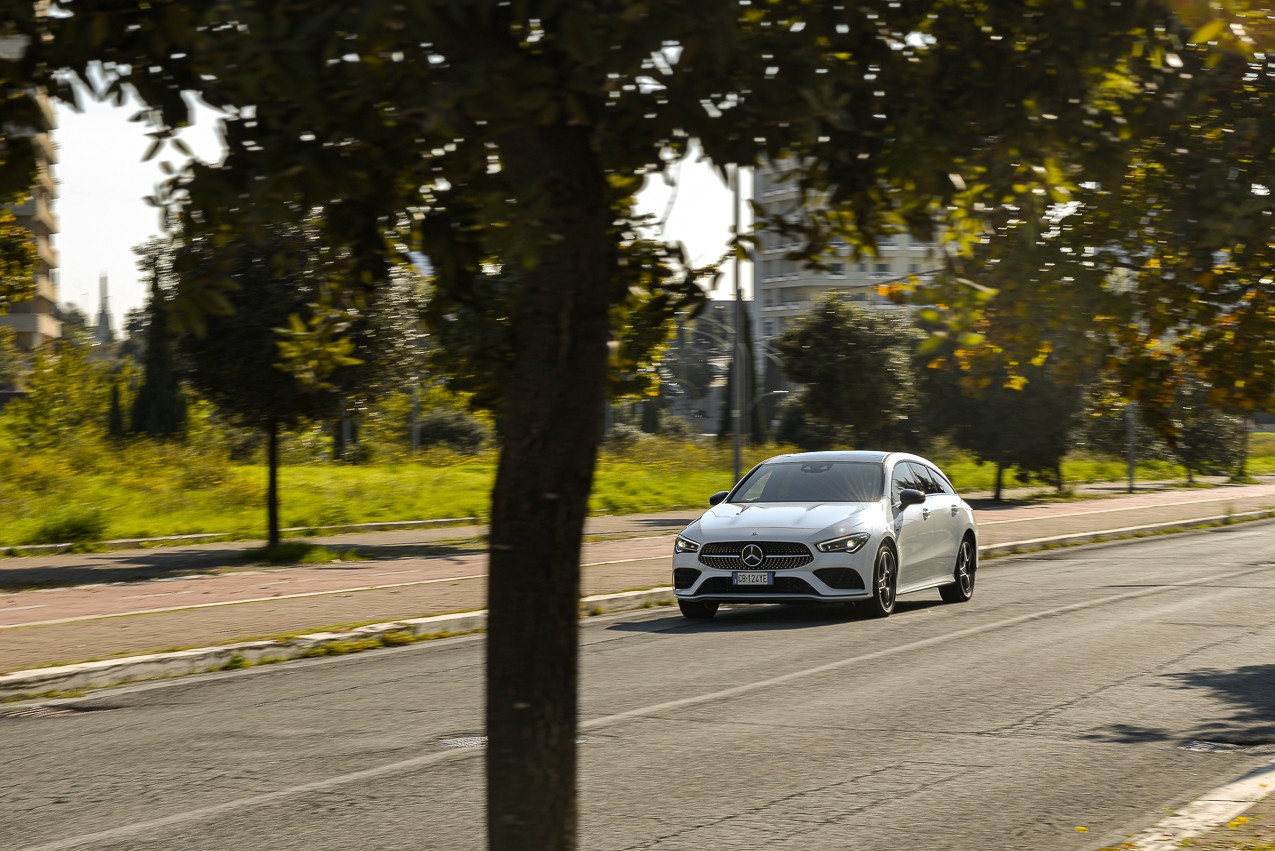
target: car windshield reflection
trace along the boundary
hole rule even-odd
[[[770,462],[757,468],[742,481],[732,493],[728,501],[734,503],[792,502],[813,503],[871,502],[880,499],[883,493],[883,467],[877,463],[830,460],[813,461]]]

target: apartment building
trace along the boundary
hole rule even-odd
[[[38,107],[37,126],[22,127],[6,126],[0,130],[9,139],[30,139],[35,148],[37,163],[36,181],[25,201],[11,209],[18,223],[33,234],[38,257],[35,273],[35,298],[13,305],[8,314],[0,317],[0,324],[15,329],[18,344],[29,350],[61,336],[61,322],[56,318],[58,257],[52,238],[59,231],[54,206],[58,192],[52,169],[57,160],[57,151],[51,135],[56,126],[56,118],[52,104],[43,92],[33,92],[32,96]],[[0,38],[0,54],[13,55],[22,51],[22,40],[18,37]]]
[[[840,292],[870,308],[892,309],[896,306],[877,291],[880,285],[915,275],[927,275],[939,265],[936,243],[918,241],[903,233],[886,238],[878,242],[878,256],[853,259],[846,244],[834,245],[835,254],[827,259],[827,271],[806,269],[800,261],[788,259],[784,255],[800,246],[775,233],[763,233],[754,268],[754,286],[756,315],[755,340],[766,341],[780,333],[792,321],[808,313],[815,298],[830,291]],[[766,207],[799,216],[801,212],[796,186],[781,180],[773,169],[759,167],[754,174],[754,200]]]

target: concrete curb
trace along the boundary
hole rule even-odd
[[[417,640],[483,631],[486,627],[487,610],[474,611],[368,625],[344,632],[309,633],[286,639],[259,641],[56,666],[0,674],[0,701],[13,701],[37,696],[99,688],[144,680],[179,676],[408,643]],[[1224,523],[1275,516],[1275,510],[1264,510],[1034,539],[979,548],[980,557],[1019,554],[1055,546],[1065,546],[1128,537],[1138,534],[1183,530],[1211,523]],[[585,597],[579,603],[584,616],[675,604],[672,587]]]
[[[390,521],[320,526],[287,527],[280,530],[284,534],[304,534],[308,535],[407,530],[454,525],[476,525],[480,521],[475,517],[424,520]],[[91,543],[91,546],[109,551],[141,548],[159,545],[211,543],[222,541],[245,541],[232,533],[195,533],[191,534],[140,538],[116,539]],[[72,552],[81,544],[67,543],[23,545],[3,548],[3,552],[18,555],[48,555]]]
[[[482,631],[486,628],[487,612],[482,610],[368,625],[343,632],[310,633],[285,639],[257,641],[48,667],[0,674],[0,701],[10,701],[63,692],[73,692],[145,680],[175,677],[318,656],[400,645],[414,641]],[[586,597],[581,600],[581,614],[588,615],[674,604],[672,587]]]

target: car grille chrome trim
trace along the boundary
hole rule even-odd
[[[806,545],[795,542],[751,541],[739,541],[737,542],[715,542],[702,545],[697,557],[700,563],[711,568],[723,570],[739,570],[743,569],[764,570],[786,570],[804,567],[814,561],[814,557]],[[756,545],[765,553],[765,560],[759,565],[745,564],[742,556],[743,548]]]

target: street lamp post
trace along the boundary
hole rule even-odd
[[[741,263],[739,250],[736,245],[733,264],[734,274],[734,351],[732,366],[734,374],[731,417],[733,436],[733,482],[738,482],[742,474],[742,416],[744,401],[747,397],[745,385],[747,378],[745,372],[746,354],[743,350],[744,344],[743,329],[744,315],[741,281]],[[740,168],[736,165],[732,170],[732,208],[734,232],[737,239],[740,232]]]

